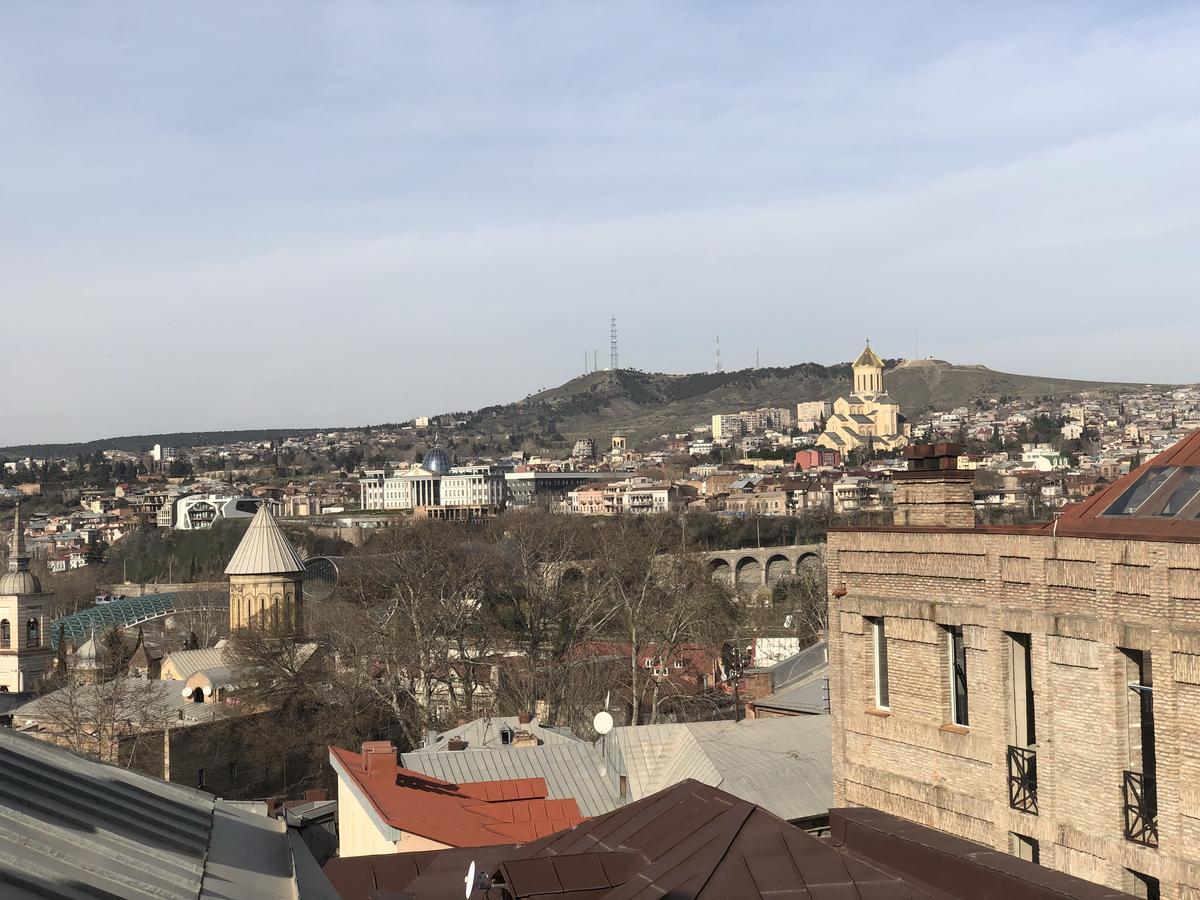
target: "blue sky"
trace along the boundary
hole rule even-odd
[[[742,3],[23,3],[0,5],[0,373],[8,386],[0,444],[176,430],[369,423],[506,401],[577,375],[593,347],[606,359],[609,314],[618,315],[622,364],[661,372],[705,370],[719,331],[725,368],[752,365],[852,359],[866,336],[886,356],[926,355],[1017,372],[1144,381],[1195,381],[1200,304],[1200,12],[1184,4]]]

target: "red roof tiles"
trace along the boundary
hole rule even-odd
[[[369,742],[362,753],[330,747],[330,756],[336,771],[356,784],[384,820],[394,828],[454,847],[477,847],[535,840],[585,821],[574,799],[547,799],[548,788],[543,778],[480,782],[458,785],[397,766],[394,747],[384,742]]]

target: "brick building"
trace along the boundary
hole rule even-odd
[[[1047,525],[984,528],[961,521],[971,483],[930,464],[897,483],[898,520],[922,524],[832,531],[826,556],[831,594],[829,638],[835,804],[872,806],[1142,897],[1200,899],[1200,646],[1200,431]]]

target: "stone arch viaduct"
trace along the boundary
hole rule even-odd
[[[721,579],[740,593],[750,593],[764,587],[770,587],[782,579],[796,575],[801,571],[801,567],[811,563],[818,564],[822,561],[822,544],[807,544],[759,548],[710,551],[702,554],[714,578]]]

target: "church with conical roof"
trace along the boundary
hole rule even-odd
[[[263,501],[224,571],[230,577],[230,634],[249,629],[259,629],[299,635],[303,633],[303,581],[305,570],[304,559],[293,546],[270,511],[267,503]]]
[[[10,544],[7,570],[0,578],[0,689],[15,692],[30,691],[50,666],[53,653],[46,629],[52,593],[43,591],[40,581],[30,568],[31,556],[26,547],[20,504],[18,502]]]
[[[834,402],[832,415],[827,421],[825,430],[817,440],[818,446],[838,450],[843,458],[852,451],[860,449],[891,451],[907,445],[910,427],[901,415],[899,404],[888,395],[883,384],[884,363],[868,343],[853,365],[853,392],[848,396],[840,397]]]

